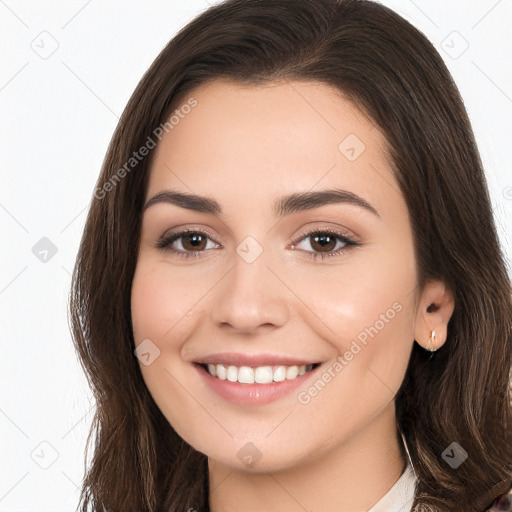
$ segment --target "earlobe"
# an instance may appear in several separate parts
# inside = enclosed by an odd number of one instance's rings
[[[428,280],[424,286],[419,303],[416,317],[415,328],[415,340],[426,350],[433,352],[439,349],[446,342],[448,329],[448,324],[454,310],[455,302],[453,292],[441,280]]]

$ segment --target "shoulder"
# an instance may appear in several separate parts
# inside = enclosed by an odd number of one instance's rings
[[[507,493],[500,496],[494,501],[491,507],[484,512],[512,512],[512,487]]]

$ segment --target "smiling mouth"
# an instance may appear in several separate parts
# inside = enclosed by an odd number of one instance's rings
[[[313,370],[321,364],[319,363],[305,365],[289,365],[259,366],[255,367],[220,364],[198,364],[212,376],[220,380],[225,380],[242,384],[270,384],[276,382],[282,382],[286,380],[293,380]]]

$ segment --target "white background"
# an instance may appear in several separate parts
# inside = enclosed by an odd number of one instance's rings
[[[72,0],[67,2],[0,0],[0,37],[3,50],[0,72],[1,177],[0,200],[1,249],[0,254],[1,367],[0,424],[0,512],[29,511],[73,511],[78,504],[78,490],[83,474],[83,453],[94,404],[74,352],[67,323],[67,297],[73,265],[92,192],[110,139],[125,104],[142,75],[169,39],[195,15],[209,6],[207,0],[126,1]],[[512,105],[512,0],[395,0],[382,2],[398,11],[427,35],[443,56],[465,100],[485,165],[497,223],[510,266],[512,251],[510,243],[512,220],[512,143],[511,139]],[[31,250],[42,237],[50,239],[58,251],[44,263]]]

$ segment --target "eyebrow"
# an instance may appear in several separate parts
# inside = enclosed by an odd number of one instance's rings
[[[318,208],[325,205],[339,203],[351,204],[365,209],[381,219],[381,217],[378,211],[367,201],[361,197],[349,191],[340,189],[327,189],[329,190],[299,192],[284,196],[275,201],[273,205],[273,212],[278,217],[282,217],[297,212]],[[164,190],[148,200],[144,207],[144,211],[148,208],[156,204],[163,203],[169,203],[187,209],[199,212],[218,216],[222,215],[222,209],[219,203],[214,199],[209,197],[169,190]]]

